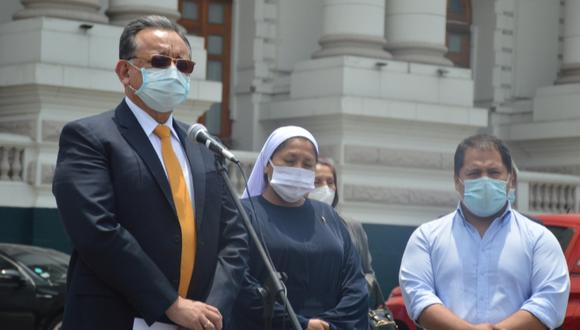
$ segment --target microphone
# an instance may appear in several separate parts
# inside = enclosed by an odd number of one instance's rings
[[[207,129],[203,124],[195,123],[189,127],[187,132],[187,136],[191,139],[199,143],[203,144],[210,150],[217,154],[226,158],[235,163],[239,163],[239,161],[232,152],[231,152],[224,146],[215,138],[208,133]]]

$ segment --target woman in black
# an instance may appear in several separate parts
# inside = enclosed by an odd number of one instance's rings
[[[344,223],[332,207],[321,202],[305,199],[304,195],[314,189],[314,170],[317,162],[318,152],[316,141],[308,131],[296,126],[285,126],[274,131],[264,145],[249,180],[249,187],[243,196],[251,198],[256,213],[250,205],[250,199],[245,199],[244,204],[271,257],[276,269],[287,276],[285,283],[289,300],[297,314],[302,328],[310,330],[335,329],[368,329],[367,302],[367,290],[359,259]],[[258,289],[267,281],[267,273],[253,246],[250,250],[249,270],[245,278],[245,283],[236,303],[234,325],[239,330],[264,329],[263,301]],[[272,329],[292,329],[283,305],[275,303],[272,319]]]

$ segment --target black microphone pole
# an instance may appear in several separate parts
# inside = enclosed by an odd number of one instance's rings
[[[275,298],[276,294],[286,308],[292,325],[295,330],[302,330],[302,329],[295,313],[285,293],[284,287],[275,269],[275,266],[271,263],[261,242],[255,230],[252,225],[246,212],[240,201],[228,175],[227,170],[224,163],[225,159],[217,155],[216,160],[216,165],[220,173],[237,208],[250,237],[256,248],[260,257],[265,265],[269,277],[269,281],[273,292],[270,292]]]

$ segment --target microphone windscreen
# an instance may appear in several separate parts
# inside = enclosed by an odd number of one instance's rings
[[[203,125],[199,123],[194,123],[196,124],[191,125],[188,130],[187,132],[187,136],[192,139],[197,141],[197,139],[199,135],[199,133],[203,132],[207,132],[207,128]]]

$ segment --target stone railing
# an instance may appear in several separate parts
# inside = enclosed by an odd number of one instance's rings
[[[254,152],[236,150],[231,151],[235,154],[240,161],[240,166],[244,172],[247,179],[249,176],[255,163],[258,153]],[[245,188],[245,184],[240,171],[234,163],[228,162],[228,170],[230,178],[240,197]]]
[[[580,213],[580,176],[575,176],[556,174],[521,171],[518,176],[517,199],[517,206],[520,211],[532,213]]]
[[[22,182],[26,180],[26,172],[28,160],[27,150],[31,145],[31,141],[29,138],[17,135],[0,133],[0,182]]]

